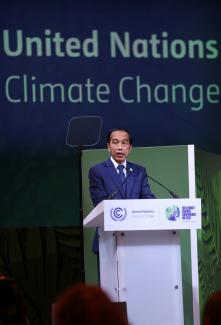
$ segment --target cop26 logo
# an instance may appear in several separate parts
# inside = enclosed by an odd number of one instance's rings
[[[122,221],[126,218],[127,214],[127,212],[125,208],[117,207],[115,208],[111,208],[110,213],[111,218],[115,221]]]
[[[165,212],[166,214],[167,219],[171,221],[176,221],[180,216],[180,211],[178,207],[174,205],[172,206],[167,208]]]

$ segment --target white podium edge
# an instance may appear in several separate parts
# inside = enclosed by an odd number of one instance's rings
[[[199,286],[198,263],[198,255],[197,234],[197,230],[195,229],[191,229],[190,231],[191,253],[191,263],[192,285],[192,290],[193,312],[193,324],[196,325],[200,325],[200,318],[199,295]],[[196,193],[195,170],[195,152],[194,145],[188,145],[188,167],[189,189],[189,198],[196,198]]]

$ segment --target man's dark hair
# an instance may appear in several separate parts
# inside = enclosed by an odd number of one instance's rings
[[[110,143],[111,135],[113,132],[118,131],[122,131],[127,133],[129,138],[129,142],[131,146],[133,142],[133,141],[130,131],[124,128],[117,128],[110,130],[108,134],[107,135],[107,143]]]

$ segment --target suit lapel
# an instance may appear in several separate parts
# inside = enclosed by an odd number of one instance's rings
[[[133,170],[135,169],[133,164],[128,162],[127,163],[127,167],[129,171],[129,174],[126,181],[126,189],[127,189],[126,193],[126,197],[127,199],[131,198],[131,194],[134,184],[135,179],[134,176],[135,171]]]

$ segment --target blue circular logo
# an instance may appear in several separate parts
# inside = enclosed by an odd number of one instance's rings
[[[116,208],[112,208],[110,211],[110,215],[113,220],[117,221],[121,221],[125,219],[127,215],[127,212],[125,208],[117,207]]]

